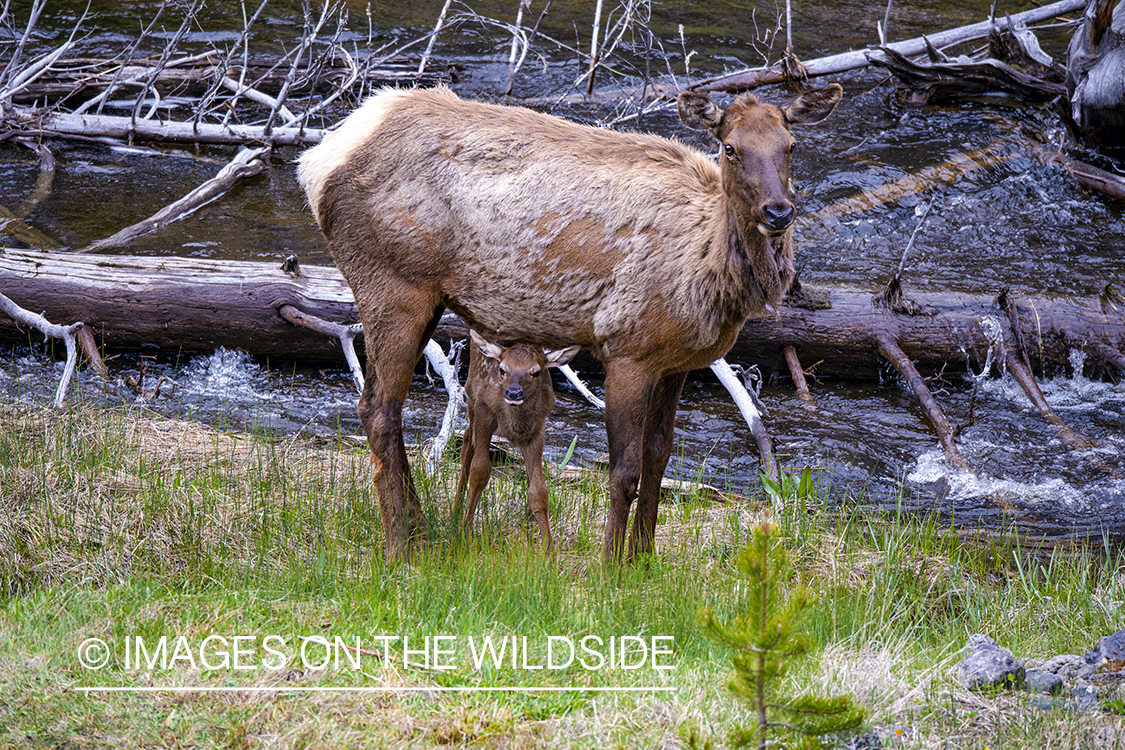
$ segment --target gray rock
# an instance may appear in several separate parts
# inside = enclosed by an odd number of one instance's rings
[[[1061,654],[1045,660],[1040,664],[1034,665],[1035,670],[1056,674],[1064,680],[1073,680],[1076,676],[1079,669],[1083,665],[1082,656],[1073,654]]]
[[[1064,682],[1062,678],[1051,672],[1038,669],[1031,669],[1026,671],[1026,677],[1025,686],[1028,690],[1033,692],[1054,695],[1060,694],[1064,689]]]
[[[1025,669],[1022,663],[1014,657],[1009,650],[999,646],[995,640],[983,634],[974,634],[969,637],[968,645],[969,653],[959,665],[960,679],[963,685],[970,690],[984,690],[997,688],[1006,689],[1023,687],[1026,676]]]
[[[1111,635],[1100,638],[1095,648],[1087,652],[1083,658],[1083,663],[1076,676],[1080,679],[1094,684],[1109,685],[1125,684],[1125,628]]]
[[[842,746],[841,750],[883,750],[883,745],[877,732],[872,730],[862,734],[852,735],[847,738]]]
[[[1076,709],[1082,712],[1096,710],[1100,708],[1101,704],[1099,694],[1096,688],[1089,685],[1076,687],[1071,691],[1074,705]]]

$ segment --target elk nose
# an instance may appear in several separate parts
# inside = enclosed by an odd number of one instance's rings
[[[764,209],[765,223],[772,229],[778,231],[782,231],[788,228],[793,221],[795,212],[793,204],[787,203],[776,203],[766,205]]]
[[[505,387],[504,396],[506,403],[513,405],[518,405],[522,403],[525,397],[524,389],[517,382]]]

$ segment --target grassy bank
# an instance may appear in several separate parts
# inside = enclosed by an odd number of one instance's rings
[[[561,551],[557,563],[543,561],[526,508],[522,470],[496,471],[473,543],[454,546],[447,519],[457,472],[451,455],[433,479],[419,479],[432,539],[410,566],[386,566],[365,449],[350,443],[230,434],[129,410],[79,409],[66,414],[27,409],[0,412],[0,747],[400,747],[462,745],[485,747],[677,747],[691,734],[722,742],[729,726],[748,719],[722,686],[730,674],[729,654],[697,627],[698,610],[707,605],[726,620],[745,608],[732,560],[767,507],[762,497],[728,503],[690,492],[668,497],[662,507],[656,555],[622,570],[608,570],[599,563],[605,479],[551,480],[552,515]],[[954,667],[969,633],[989,633],[1021,658],[1080,652],[1125,623],[1125,564],[1098,546],[1036,555],[1017,539],[965,542],[933,521],[851,512],[852,498],[830,497],[778,517],[799,573],[822,597],[804,626],[815,643],[811,655],[788,676],[797,690],[851,691],[889,746],[979,748],[1076,747],[1123,735],[1121,716],[1035,710],[1022,695],[976,696],[960,688]],[[85,692],[89,688],[129,688],[131,692]]]

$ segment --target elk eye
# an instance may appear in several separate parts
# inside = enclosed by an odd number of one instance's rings
[[[724,152],[727,156],[731,158],[735,158],[736,154],[735,148],[730,144],[725,142],[724,147]]]
[[[795,140],[790,142],[788,147],[786,152],[792,154],[796,147],[797,143]]]
[[[530,373],[530,377],[534,379],[539,377],[541,372],[540,370],[536,370]]]
[[[507,374],[507,368],[502,364],[500,364],[498,368],[499,369],[499,373],[503,376]]]

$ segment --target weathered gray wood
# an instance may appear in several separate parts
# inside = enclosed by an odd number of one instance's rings
[[[55,134],[67,136],[105,137],[149,141],[230,144],[266,143],[276,145],[297,145],[318,143],[324,135],[320,129],[291,127],[275,128],[267,135],[261,126],[234,124],[221,124],[136,119],[120,116],[63,113],[31,108],[12,108],[3,119],[6,127],[12,127],[30,132]]]
[[[1118,156],[1125,151],[1125,5],[1119,5],[1118,0],[1088,0],[1083,20],[1072,37],[1067,56],[1067,87],[1070,92],[1071,114],[1076,124],[1079,136],[1090,145],[1108,150]]]
[[[298,277],[288,274],[276,263],[92,255],[11,250],[0,253],[0,290],[24,308],[41,312],[52,320],[83,320],[100,342],[112,348],[208,351],[222,345],[265,357],[344,361],[338,340],[286,321],[279,309],[288,304],[305,313],[343,324],[358,323],[352,293],[336,268],[301,265]],[[990,317],[1007,326],[1008,316],[991,297],[958,293],[906,293],[926,315],[895,314],[873,301],[871,291],[828,289],[831,308],[814,310],[782,304],[776,315],[750,319],[727,358],[730,362],[758,365],[765,373],[789,377],[783,349],[793,347],[806,365],[819,362],[814,371],[818,377],[873,380],[879,376],[878,336],[888,334],[924,374],[946,366],[946,373],[965,372],[965,349],[978,367],[989,345],[980,331],[980,321]],[[1100,352],[1125,350],[1125,312],[1108,293],[1105,299],[1074,300],[1039,296],[1029,300],[1012,295],[1034,368],[1068,365],[1069,349],[1089,341],[1090,361],[1102,361]],[[436,336],[442,343],[468,335],[464,323],[448,312]],[[28,340],[28,333],[0,314],[0,340]],[[577,364],[579,368],[596,366],[588,357]]]
[[[303,266],[298,277],[287,275],[278,264],[183,259],[37,252],[10,250],[0,253],[0,289],[18,304],[59,320],[81,320],[94,330],[96,340],[114,348],[204,351],[223,346],[271,357],[328,359],[343,358],[338,341],[285,321],[278,312],[282,305],[290,304],[304,312],[342,323],[358,322],[352,295],[341,274],[334,268]],[[27,340],[27,333],[18,330],[7,318],[0,318],[0,338]]]
[[[790,78],[784,64],[774,66],[742,69],[688,83],[649,85],[643,88],[618,88],[595,91],[591,97],[580,94],[566,97],[562,101],[610,101],[641,96],[674,99],[681,89],[709,92],[721,91],[735,93],[771,84],[782,83]],[[885,46],[906,57],[926,53],[927,40],[936,47],[945,47],[988,37],[993,25],[993,21],[984,21],[973,24],[887,45]],[[854,50],[801,62],[802,68],[808,77],[832,75],[867,67],[871,64],[866,50]],[[1011,15],[1011,22],[1028,24],[1037,23],[1084,8],[1085,0],[1062,0],[1042,7]]]

